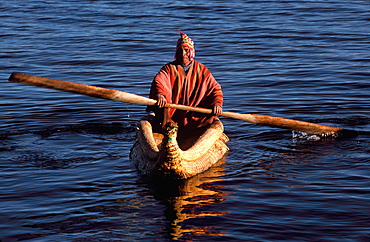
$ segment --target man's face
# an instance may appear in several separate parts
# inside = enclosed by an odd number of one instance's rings
[[[178,50],[176,54],[177,55],[176,58],[182,65],[186,65],[190,64],[191,60],[190,59],[191,53],[191,49],[189,47],[185,46],[181,46]]]

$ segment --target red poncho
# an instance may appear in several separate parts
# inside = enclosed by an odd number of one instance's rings
[[[156,99],[158,94],[161,94],[165,96],[168,103],[180,104],[190,106],[208,108],[212,108],[212,106],[216,104],[222,106],[223,104],[223,96],[221,87],[206,66],[194,60],[186,74],[183,67],[175,62],[169,63],[162,67],[153,80],[150,92],[150,98]],[[179,124],[179,126],[184,126],[190,123],[200,122],[205,119],[211,116],[206,117],[204,115],[181,110],[171,109],[169,111],[170,118]]]

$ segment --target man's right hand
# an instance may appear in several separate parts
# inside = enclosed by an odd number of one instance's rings
[[[164,95],[160,94],[158,94],[157,97],[157,103],[156,103],[159,108],[162,108],[166,106],[167,105],[167,101]]]

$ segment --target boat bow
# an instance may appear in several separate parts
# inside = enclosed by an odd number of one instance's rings
[[[217,119],[209,126],[197,129],[190,133],[188,132],[179,134],[177,125],[171,122],[166,125],[166,133],[165,135],[152,131],[151,123],[147,119],[143,119],[138,123],[137,139],[131,151],[130,156],[140,171],[148,175],[159,174],[167,176],[173,176],[184,179],[193,176],[206,170],[223,157],[228,150],[229,150],[225,143],[230,139],[223,133],[223,126],[221,121]]]

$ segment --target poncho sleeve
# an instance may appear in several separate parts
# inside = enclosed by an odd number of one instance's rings
[[[206,108],[210,108],[214,105],[218,105],[223,106],[223,95],[221,86],[216,80],[206,66],[198,62],[195,62],[194,65],[193,75],[191,79],[193,83],[193,87],[191,93],[193,97],[189,97],[188,102],[193,106],[197,106]]]
[[[169,102],[170,103],[172,99],[172,90],[170,72],[171,72],[169,64],[163,66],[154,78],[151,85],[150,95],[150,99],[151,98],[156,100],[158,94],[164,95],[168,103]]]

